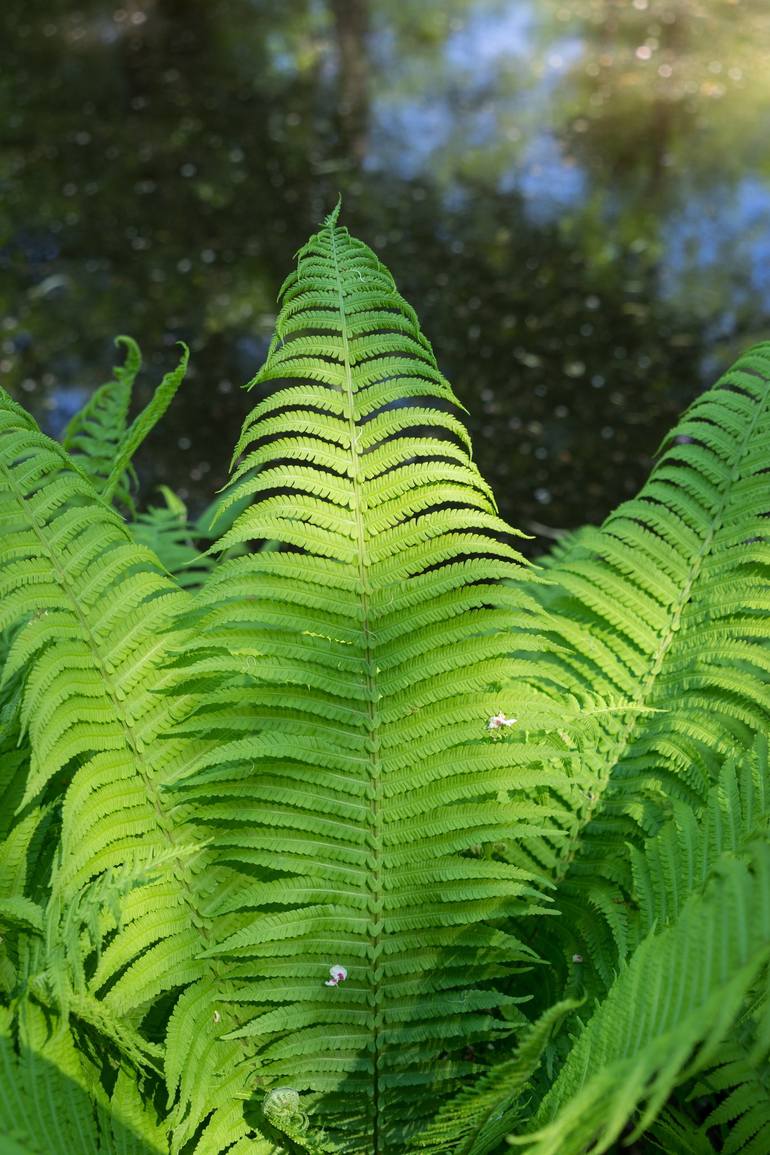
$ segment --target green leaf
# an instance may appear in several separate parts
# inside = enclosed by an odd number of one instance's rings
[[[659,933],[651,932],[639,945],[576,1041],[558,1077],[537,1113],[535,1134],[514,1139],[532,1155],[599,1155],[609,1149],[641,1106],[633,1135],[639,1135],[651,1123],[677,1084],[710,1065],[741,1012],[741,1005],[770,958],[770,845],[756,844],[749,860],[725,859],[703,894],[692,894],[673,923]]]
[[[110,499],[138,448],[167,410],[184,378],[189,360],[189,348],[180,341],[183,351],[182,356],[176,369],[166,374],[156,389],[152,398],[143,411],[134,419],[117,448],[114,461],[102,491],[104,497]]]
[[[138,1095],[130,1090],[131,1080],[124,1072],[120,1074],[114,1091],[110,1097],[100,1084],[97,1070],[79,1055],[69,1032],[59,1024],[50,1033],[39,1011],[29,1004],[24,1015],[23,1042],[18,1053],[12,1041],[10,1013],[0,1007],[0,1155],[162,1155],[165,1149],[160,1128],[150,1106],[140,1101]]]
[[[252,383],[270,391],[244,425],[230,495],[250,501],[217,546],[274,547],[219,563],[199,595],[178,673],[179,685],[200,691],[200,715],[185,727],[215,736],[214,744],[175,782],[179,816],[199,816],[219,860],[253,876],[255,883],[227,894],[208,954],[233,976],[234,990],[220,1013],[227,1039],[245,1047],[245,1069],[267,1088],[289,1085],[304,1093],[313,1119],[354,1151],[397,1152],[435,1109],[436,1100],[477,1069],[462,1053],[469,1044],[508,1035],[526,1020],[498,983],[536,958],[504,925],[505,916],[541,912],[549,904],[540,873],[498,861],[492,849],[508,836],[524,840],[542,833],[564,806],[536,795],[563,749],[561,737],[541,734],[528,746],[490,731],[488,720],[502,710],[535,732],[543,716],[544,695],[508,696],[499,689],[520,669],[506,633],[511,620],[539,621],[534,601],[521,590],[527,570],[473,462],[456,401],[410,308],[373,252],[331,221],[300,250],[297,269],[284,284],[280,314],[266,364]],[[181,1059],[170,1087],[180,1087],[180,1105],[210,1101],[222,1063],[215,1046],[197,1047],[200,998],[188,992],[172,1017],[168,1045]],[[180,1136],[191,1133],[202,1108],[190,1106]],[[330,966],[346,967],[347,981],[329,986]]]

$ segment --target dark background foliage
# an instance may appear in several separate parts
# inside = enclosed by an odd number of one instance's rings
[[[198,510],[224,480],[229,454],[249,399],[238,390],[261,362],[274,319],[276,292],[299,246],[342,191],[345,223],[376,249],[418,311],[443,367],[468,409],[480,467],[493,483],[505,516],[546,543],[556,530],[595,520],[640,486],[658,442],[683,406],[746,345],[770,334],[770,10],[763,0],[125,0],[5,0],[0,17],[0,305],[0,379],[55,433],[111,368],[115,333],[135,335],[147,354],[146,389],[174,362],[179,337],[193,345],[190,379],[139,461],[146,489],[168,481]]]

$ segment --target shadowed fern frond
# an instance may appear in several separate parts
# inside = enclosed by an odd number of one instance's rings
[[[554,1032],[568,1015],[581,1005],[573,1000],[565,1000],[554,1005],[524,1032],[512,1057],[494,1066],[461,1091],[442,1108],[432,1122],[410,1146],[410,1150],[437,1155],[485,1155],[498,1149],[512,1129],[517,1126],[526,1109],[532,1077],[540,1064],[545,1050]]]
[[[0,1152],[4,1155],[161,1155],[165,1150],[163,1132],[150,1106],[143,1101],[138,1086],[128,1071],[120,1070],[109,1094],[100,1081],[98,1070],[85,1059],[68,1030],[44,1017],[40,1009],[29,1003],[24,1010],[19,1048],[14,1044],[10,1011],[0,1006]]]
[[[643,1108],[633,1135],[642,1134],[678,1083],[712,1065],[720,1045],[741,1013],[741,1006],[770,959],[770,845],[757,842],[745,859],[725,857],[704,892],[691,895],[671,925],[641,942],[576,1041],[562,1069],[536,1115],[536,1134],[514,1140],[531,1155],[597,1155],[610,1149],[638,1108]]]
[[[684,803],[674,801],[672,817],[653,838],[647,840],[643,848],[630,847],[633,877],[632,894],[638,913],[638,933],[642,936],[656,928],[660,929],[675,920],[691,893],[705,884],[723,856],[736,857],[746,853],[754,841],[767,839],[770,832],[770,769],[766,736],[759,735],[751,751],[738,758],[727,759],[716,783],[710,788],[704,808],[694,811]]]

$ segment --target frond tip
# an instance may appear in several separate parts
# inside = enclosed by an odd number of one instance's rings
[[[324,218],[323,225],[324,228],[333,228],[337,225],[342,205],[342,194],[339,192],[337,201],[334,207],[328,215]]]

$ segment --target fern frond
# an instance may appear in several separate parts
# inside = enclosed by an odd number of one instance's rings
[[[127,428],[127,421],[134,383],[141,366],[141,354],[136,342],[129,337],[119,336],[115,343],[126,347],[126,360],[124,365],[113,370],[113,380],[98,389],[69,423],[63,435],[63,445],[71,454],[75,463],[104,498],[132,509],[131,485],[132,477],[131,462],[137,450],[168,408],[185,375],[190,351],[183,345],[183,354],[177,367],[166,375],[156,389],[149,403]]]
[[[630,848],[633,877],[632,895],[639,912],[639,934],[644,934],[672,923],[691,894],[704,885],[711,873],[718,868],[722,856],[741,856],[755,840],[767,840],[770,833],[770,769],[767,738],[759,734],[751,751],[741,757],[727,759],[718,780],[710,790],[702,813],[695,812],[684,803],[674,801],[672,818],[642,848]]]
[[[134,544],[120,518],[95,498],[90,485],[70,465],[63,450],[40,433],[32,420],[7,398],[0,397],[0,518],[5,536],[0,565],[0,629],[14,629],[2,679],[24,677],[20,724],[30,737],[31,764],[22,805],[63,793],[61,843],[47,915],[51,975],[61,980],[66,973],[77,988],[83,976],[83,950],[92,955],[89,980],[91,993],[102,992],[108,1012],[118,1015],[140,1015],[162,993],[211,969],[195,960],[205,943],[204,901],[220,879],[217,871],[207,872],[199,834],[175,827],[161,795],[162,774],[180,772],[189,742],[158,741],[186,708],[184,697],[162,697],[162,663],[168,648],[179,641],[171,625],[188,598],[160,569],[150,553]],[[84,919],[74,918],[98,879],[108,880],[120,908],[113,912],[103,890],[91,904],[96,930],[82,939]],[[110,943],[99,953],[99,943],[106,934]]]
[[[717,1155],[717,1149],[712,1146],[705,1131],[684,1113],[672,1107],[667,1107],[651,1126],[646,1136],[651,1142],[655,1151],[660,1151],[665,1155]]]
[[[770,977],[766,971],[746,1001],[741,1017],[727,1042],[721,1047],[714,1065],[704,1073],[689,1095],[691,1099],[709,1096],[712,1102],[717,1098],[714,1108],[703,1122],[703,1130],[709,1132],[718,1140],[724,1155],[762,1155],[770,1143]]]
[[[212,557],[202,554],[195,544],[196,527],[189,522],[186,507],[179,497],[164,485],[160,489],[166,506],[152,506],[137,515],[130,528],[134,540],[151,550],[164,568],[182,588],[191,589],[199,586],[213,565]]]
[[[12,1038],[10,1012],[0,1006],[0,1152],[4,1155],[161,1155],[166,1150],[162,1130],[150,1106],[142,1100],[135,1082],[127,1072],[121,1070],[110,1095],[100,1084],[98,1072],[80,1055],[69,1032],[46,1022],[39,1010],[29,1003],[22,1018],[21,1044],[18,1054]]]
[[[537,683],[563,687],[582,700],[603,699],[653,707],[655,712],[608,716],[593,751],[585,757],[593,779],[577,818],[573,836],[558,846],[561,909],[570,916],[559,922],[576,932],[574,949],[592,953],[607,982],[623,948],[622,931],[613,948],[602,911],[616,905],[629,880],[629,858],[618,848],[653,833],[668,815],[671,798],[700,807],[727,753],[746,748],[770,720],[770,659],[766,643],[766,622],[770,607],[770,542],[766,526],[770,487],[766,470],[770,433],[770,345],[760,345],[746,354],[688,410],[665,444],[663,455],[638,497],[620,506],[597,531],[587,526],[548,569],[549,583],[532,591],[553,614],[558,655],[533,662],[530,675]]]
[[[138,345],[129,337],[119,336],[114,343],[125,347],[126,359],[124,365],[113,368],[113,380],[97,389],[80,411],[73,416],[63,434],[62,443],[82,470],[100,492],[103,488],[113,468],[118,449],[124,438],[134,382],[141,367],[141,355]],[[131,507],[130,476],[122,476],[115,488],[115,498],[120,504]]]
[[[712,1064],[719,1046],[739,1016],[742,1003],[770,958],[770,846],[756,843],[747,860],[724,857],[718,873],[702,894],[692,894],[668,929],[645,937],[576,1041],[560,1073],[537,1113],[535,1134],[512,1139],[533,1155],[597,1155],[608,1150],[640,1106],[644,1108],[633,1132],[636,1137],[650,1124],[676,1085]]]
[[[729,1041],[720,1051],[718,1063],[704,1075],[695,1092],[702,1095],[720,1095],[721,1101],[703,1122],[703,1131],[714,1131],[722,1136],[720,1151],[725,1155],[764,1155],[770,1143],[770,1068],[766,1054],[752,1054],[754,1038],[746,1031],[747,1024],[742,1024],[744,1037],[737,1041]],[[765,1048],[769,1045],[766,1037]]]
[[[710,876],[721,869],[725,861],[749,855],[756,840],[767,842],[770,829],[770,771],[767,738],[760,734],[749,754],[727,760],[717,783],[711,788],[703,814],[697,817],[684,803],[674,803],[674,816],[642,850],[632,848],[634,896],[639,909],[639,933],[645,934],[673,923],[691,894],[705,886]],[[728,1041],[720,1047],[717,1064],[702,1074],[700,1086],[692,1093],[699,1096],[719,1094],[724,1098],[702,1125],[699,1142],[708,1147],[705,1131],[722,1128],[726,1133],[720,1148],[727,1155],[761,1155],[770,1142],[770,1069],[766,1060],[770,1051],[770,1020],[765,987],[756,1006],[750,998]]]
[[[433,1110],[439,1089],[474,1069],[462,1048],[510,1033],[523,1018],[494,981],[532,962],[533,954],[502,926],[507,915],[545,910],[548,902],[538,873],[499,861],[492,848],[503,839],[536,837],[562,805],[542,796],[546,784],[561,786],[549,764],[563,751],[560,738],[540,734],[529,748],[488,728],[501,710],[525,731],[550,703],[540,694],[512,697],[501,690],[518,667],[506,631],[513,616],[530,621],[534,648],[539,610],[521,588],[522,561],[470,456],[458,406],[409,307],[372,251],[330,222],[300,250],[297,270],[287,279],[269,359],[253,383],[272,390],[245,423],[230,491],[232,499],[252,499],[217,546],[272,544],[272,549],[221,562],[201,591],[178,678],[202,695],[197,727],[218,740],[176,783],[179,815],[195,814],[209,832],[213,854],[254,878],[216,905],[221,922],[208,954],[224,963],[236,987],[227,1008],[228,1037],[246,1044],[252,1079],[305,1091],[315,1118],[330,1134],[341,1128],[350,1151],[396,1152]],[[185,994],[172,1018],[169,1045],[179,1056],[194,1048],[175,1076],[182,1111],[201,1083],[206,1054],[197,1045],[200,995]],[[330,986],[330,966],[345,967],[347,980]],[[190,1107],[185,1127],[198,1125]]]
[[[189,360],[189,349],[181,341],[182,355],[176,368],[165,375],[145,408],[139,413],[130,426],[118,446],[112,466],[104,484],[102,492],[107,499],[111,499],[137,450],[167,410],[184,378]]]
[[[566,1000],[553,1006],[529,1027],[519,1042],[513,1057],[495,1065],[441,1108],[433,1122],[410,1145],[410,1150],[425,1152],[436,1155],[484,1155],[497,1149],[514,1126],[518,1125],[526,1106],[524,1093],[540,1062],[551,1037],[567,1015],[580,1006],[575,1000]]]
[[[260,1127],[269,1137],[277,1140],[281,1149],[292,1155],[331,1155],[340,1150],[337,1146],[310,1132],[308,1116],[303,1111],[299,1094],[291,1088],[277,1088],[265,1095],[260,1114]]]

